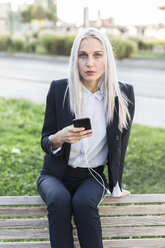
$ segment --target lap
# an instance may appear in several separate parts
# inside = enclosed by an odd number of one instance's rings
[[[84,179],[80,178],[80,183],[75,182],[71,180],[69,183],[70,187],[63,181],[59,179],[52,175],[47,174],[45,175],[41,175],[38,180],[37,183],[38,189],[41,196],[46,203],[47,205],[51,202],[57,200],[59,203],[60,199],[62,200],[71,201],[72,199],[72,203],[79,202],[87,203],[91,202],[95,204],[96,205],[98,205],[102,198],[104,194],[104,189],[102,185],[100,184],[106,184],[106,181],[104,176],[102,173],[103,180],[99,177],[97,175],[97,180],[91,175],[90,175]],[[104,183],[103,182],[104,179]]]
[[[61,198],[62,199],[70,200],[71,198],[71,196],[69,192],[62,181],[62,180],[59,179],[52,175],[48,175],[48,174],[46,175],[41,175],[38,180],[37,182],[38,190],[42,198],[45,202],[47,205],[51,202],[56,200],[59,202]]]
[[[101,200],[103,196],[104,192],[104,190],[102,186],[96,179],[91,176],[92,177],[90,177],[82,182],[75,192],[72,201],[74,205],[75,203],[80,205],[85,204],[92,205],[90,204],[97,206]]]

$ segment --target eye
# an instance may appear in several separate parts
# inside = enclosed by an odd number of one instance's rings
[[[99,57],[98,58],[102,56],[102,54],[98,53],[97,54],[96,52],[95,57]]]
[[[78,56],[81,58],[85,58],[87,55],[84,53],[80,53]]]

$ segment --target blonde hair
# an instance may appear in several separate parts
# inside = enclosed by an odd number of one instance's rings
[[[68,84],[69,89],[70,103],[70,107],[71,111],[75,114],[76,118],[80,118],[82,111],[82,102],[81,100],[82,84],[77,63],[78,53],[79,47],[82,40],[86,38],[91,37],[98,39],[102,44],[104,53],[105,61],[105,71],[99,80],[98,87],[104,95],[104,107],[107,118],[107,124],[113,121],[115,108],[115,97],[118,96],[119,108],[119,112],[118,116],[119,120],[118,126],[121,132],[123,128],[127,128],[128,124],[128,120],[130,120],[130,115],[128,109],[128,99],[120,90],[117,75],[116,68],[116,64],[113,52],[112,47],[106,35],[99,30],[95,28],[89,28],[83,32],[78,34],[74,41],[71,52],[70,61],[70,66]]]

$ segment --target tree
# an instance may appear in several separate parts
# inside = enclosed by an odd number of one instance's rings
[[[24,9],[20,12],[21,16],[22,22],[29,22],[33,19],[32,15],[32,11],[33,7],[31,6],[27,7],[26,9]]]
[[[57,13],[56,6],[53,6],[49,8],[50,9],[46,11],[46,16],[48,20],[55,21],[56,23],[57,19]]]
[[[56,6],[52,6],[52,7],[48,9],[50,10],[45,10],[42,6],[38,5],[39,6],[32,6],[32,5],[30,6],[25,9],[21,11],[21,14],[22,22],[29,22],[33,19],[41,20],[46,19],[53,21],[56,21],[57,20],[56,13]]]

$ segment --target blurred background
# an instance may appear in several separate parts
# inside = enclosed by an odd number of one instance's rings
[[[104,0],[100,1],[86,0],[78,0],[80,1],[72,0],[69,1],[65,0],[0,0],[0,32],[13,35],[26,34],[32,34],[32,32],[39,32],[45,29],[50,29],[60,33],[70,32],[70,34],[76,34],[78,30],[83,27],[93,26],[99,28],[105,29],[106,33],[120,37],[128,37],[132,36],[136,38],[141,38],[152,41],[163,41],[165,34],[165,17],[164,13],[165,9],[165,0],[145,0],[147,1],[137,0],[132,1],[130,0],[120,1],[122,0],[110,1]]]
[[[1,135],[0,152],[0,172],[2,180],[0,182],[0,195],[37,194],[35,183],[42,167],[43,153],[40,147],[40,136],[44,115],[46,97],[51,81],[68,76],[68,68],[70,51],[75,37],[79,31],[88,27],[94,27],[98,28],[107,35],[112,45],[116,59],[118,76],[119,81],[134,85],[136,101],[136,110],[125,164],[124,179],[124,187],[128,189],[133,193],[165,192],[164,178],[165,150],[164,142],[165,138],[165,0],[100,0],[4,0],[0,0],[0,131]]]
[[[119,81],[130,83],[134,85],[137,98],[137,110],[135,116],[135,122],[141,124],[159,127],[165,127],[164,99],[165,97],[164,71],[165,67],[165,0],[148,0],[144,1],[140,0],[118,0],[114,1],[104,0],[100,1],[86,0],[25,0],[0,0],[0,55],[1,74],[0,95],[6,97],[24,97],[38,103],[44,103],[49,84],[51,80],[68,76],[68,63],[71,47],[74,39],[79,31],[90,26],[99,28],[106,33],[112,44],[117,61]],[[35,83],[36,79],[41,85]],[[44,66],[45,70],[39,70]],[[21,78],[23,81],[19,84]],[[22,71],[19,70],[21,65]],[[154,112],[155,118],[152,117]],[[18,62],[18,55],[20,59]]]

